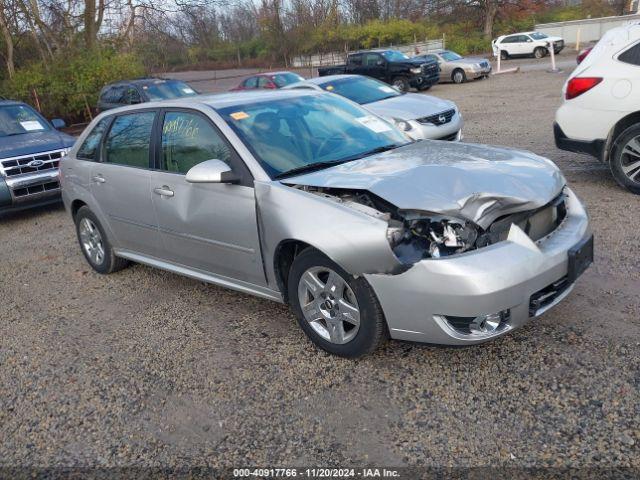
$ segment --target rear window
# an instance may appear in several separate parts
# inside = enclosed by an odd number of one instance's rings
[[[151,101],[164,100],[198,95],[196,91],[184,82],[176,81],[164,81],[160,80],[142,86],[142,89]]]
[[[99,149],[103,135],[109,123],[110,118],[107,117],[102,119],[93,129],[89,134],[79,149],[76,156],[80,159],[92,161],[99,161]]]
[[[618,60],[622,62],[638,66],[640,66],[640,42],[619,55]]]

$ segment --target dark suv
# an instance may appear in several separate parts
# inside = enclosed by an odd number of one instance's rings
[[[59,163],[74,142],[74,138],[56,130],[65,126],[63,121],[57,118],[50,123],[31,107],[21,102],[0,99],[0,213],[52,203],[60,200],[60,186],[58,174]]]
[[[199,94],[194,89],[187,84],[181,81],[168,79],[150,78],[143,78],[145,79],[125,80],[106,85],[101,91],[98,102],[98,111],[104,111],[112,108],[141,103],[160,100],[165,100],[182,97],[193,96]]]

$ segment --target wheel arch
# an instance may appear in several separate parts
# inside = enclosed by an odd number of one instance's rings
[[[273,263],[274,272],[278,288],[282,295],[284,302],[288,304],[288,280],[291,267],[296,257],[305,250],[310,248],[318,251],[328,257],[324,252],[308,243],[297,239],[285,239],[278,244],[274,252]]]
[[[80,208],[87,205],[84,201],[77,199],[71,203],[70,209],[72,217],[75,220],[76,215]]]
[[[603,150],[603,160],[605,163],[609,163],[611,155],[615,146],[615,142],[619,135],[632,125],[640,123],[640,111],[636,111],[620,119],[611,130],[604,149]]]

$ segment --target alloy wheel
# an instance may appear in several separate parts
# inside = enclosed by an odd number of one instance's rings
[[[102,237],[98,228],[90,219],[85,217],[81,219],[79,227],[79,235],[82,246],[89,259],[96,265],[101,265],[105,258],[105,251]]]
[[[306,270],[300,278],[298,286],[298,299],[305,319],[316,333],[325,340],[335,344],[345,344],[354,339],[360,327],[360,310],[354,292],[348,284],[338,273],[327,267],[313,267]]]
[[[620,163],[622,171],[628,179],[636,183],[640,183],[640,136],[636,136],[628,141],[622,150],[621,161]]]

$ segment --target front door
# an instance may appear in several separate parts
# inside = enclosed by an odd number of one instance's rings
[[[151,197],[150,181],[151,139],[156,111],[143,111],[116,116],[104,141],[102,160],[94,165],[91,173],[92,191],[103,216],[107,218],[110,227],[116,238],[115,243],[119,248],[150,255],[157,255],[160,242],[155,212]]]
[[[164,113],[158,156],[159,168],[152,173],[153,202],[157,212],[164,252],[163,257],[177,264],[257,285],[266,285],[259,243],[254,188],[248,171],[240,159],[209,119],[199,112],[188,110],[168,110]],[[219,159],[229,164],[244,180],[239,184],[193,184],[186,182],[185,175],[189,169],[201,162],[212,159]]]

